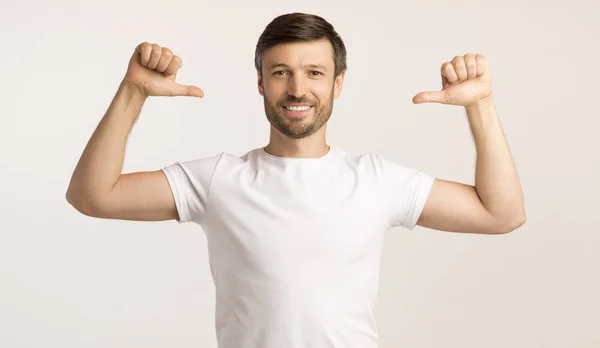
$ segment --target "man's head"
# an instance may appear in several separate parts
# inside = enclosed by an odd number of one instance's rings
[[[272,126],[284,135],[294,138],[302,138],[310,135],[317,131],[328,121],[333,109],[333,100],[339,96],[346,70],[346,51],[344,43],[331,24],[319,16],[307,14],[295,13],[278,16],[265,29],[257,42],[255,56],[255,66],[257,70],[259,93],[263,96],[266,115]]]

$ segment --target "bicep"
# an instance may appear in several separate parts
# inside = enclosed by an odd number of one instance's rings
[[[474,186],[461,183],[438,179],[436,177],[422,212],[417,222],[417,225],[428,228],[442,231],[487,234],[494,234],[499,233],[498,223],[494,217],[488,212],[481,200]]]
[[[121,174],[119,178],[109,193],[99,201],[93,211],[93,215],[100,218],[104,218],[143,221],[160,221],[178,219],[178,214],[173,194],[166,176],[162,170],[157,171],[139,172]]]

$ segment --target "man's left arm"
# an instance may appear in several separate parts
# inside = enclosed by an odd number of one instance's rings
[[[435,180],[417,224],[424,227],[445,231],[486,234],[498,234],[511,232],[525,223],[524,198],[517,171],[493,103],[491,89],[491,79],[488,62],[482,55],[468,54],[464,56],[457,56],[453,60],[442,65],[442,91],[420,93],[413,98],[414,104],[433,102],[464,107],[475,143],[477,155],[474,186],[440,179]]]

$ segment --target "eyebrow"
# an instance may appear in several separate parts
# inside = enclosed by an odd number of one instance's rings
[[[302,67],[306,67],[316,69],[320,69],[326,71],[327,71],[327,69],[324,65],[316,64],[308,64]],[[290,66],[284,63],[273,63],[269,68],[268,70],[273,70],[273,69],[281,67],[286,68],[290,68]]]

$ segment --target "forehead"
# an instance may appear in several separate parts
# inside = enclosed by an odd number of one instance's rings
[[[313,64],[324,65],[333,69],[334,65],[334,57],[333,48],[328,39],[316,41],[305,41],[285,43],[278,44],[266,51],[263,57],[263,67],[267,68],[274,64],[285,64],[294,67],[299,67]]]

